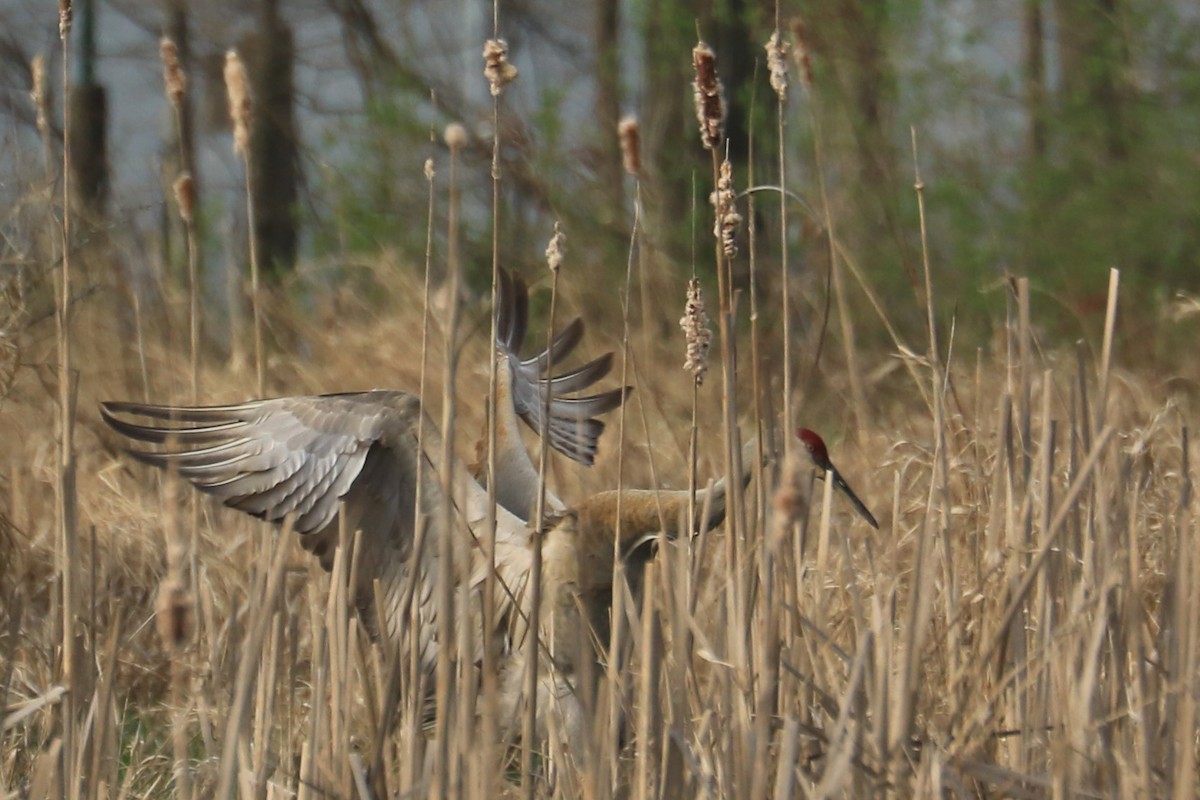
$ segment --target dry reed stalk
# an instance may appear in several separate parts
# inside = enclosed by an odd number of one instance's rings
[[[719,151],[724,140],[724,123],[726,111],[723,86],[718,76],[715,55],[705,42],[699,42],[693,50],[694,81],[693,90],[702,143],[710,152],[716,211],[714,231],[724,233],[726,226],[725,216],[733,211],[733,181],[730,167],[723,167]],[[718,281],[718,326],[721,344],[722,386],[722,433],[724,474],[731,480],[741,473],[741,449],[738,443],[736,381],[736,342],[733,335],[732,281],[731,252],[723,235],[716,235],[714,260]],[[739,542],[744,533],[743,502],[739,492],[730,492],[727,498],[726,521],[726,567],[740,579],[727,582],[727,612],[740,619],[748,601],[739,558]],[[746,637],[738,634],[735,626],[726,626],[728,657],[739,669],[747,666]]]
[[[551,392],[547,391],[544,396],[543,427],[539,434],[537,497],[530,535],[531,566],[529,575],[530,597],[526,636],[533,637],[527,644],[526,659],[523,685],[524,713],[522,722],[521,771],[521,784],[525,798],[535,797],[537,783],[533,765],[536,749],[540,744],[537,739],[537,720],[539,673],[539,663],[542,657],[541,622],[543,556],[542,547],[546,516],[546,477],[548,469],[548,453]],[[546,334],[547,374],[553,374],[553,351],[551,345],[554,339],[561,262],[564,254],[565,239],[557,222],[546,251],[547,265],[551,273],[551,297]],[[547,719],[552,713],[546,710]]]
[[[1099,382],[1099,398],[1097,404],[1097,419],[1095,424],[1097,428],[1103,427],[1107,420],[1112,353],[1120,283],[1120,270],[1112,268],[1110,273],[1100,367]]]
[[[454,504],[455,500],[454,471],[456,424],[456,393],[459,350],[457,341],[461,307],[461,271],[458,252],[459,201],[457,176],[458,146],[451,144],[450,187],[448,222],[447,279],[449,304],[444,332],[444,366],[441,428],[443,439],[440,460],[443,501],[441,510],[443,531],[455,531]],[[437,738],[432,791],[436,794],[447,794],[452,778],[461,772],[451,761],[451,738],[454,647],[454,578],[456,574],[452,536],[440,536],[439,540],[438,569],[436,592],[438,600],[438,657],[436,669],[436,709],[435,734]]]
[[[725,176],[727,191],[722,205],[720,145],[725,142],[725,90],[716,71],[716,56],[706,42],[698,42],[691,53],[695,76],[692,86],[701,141],[712,157],[715,212],[714,234],[725,229],[722,211],[732,210],[732,174]],[[734,383],[737,361],[736,347],[732,335],[732,273],[724,236],[715,235],[716,284],[718,288],[718,327],[721,338],[721,419],[725,475],[740,475],[740,447],[736,446],[737,432],[737,395]],[[733,491],[728,499],[726,518],[726,570],[738,571],[738,524],[741,514],[739,493]],[[745,664],[745,655],[741,643],[736,641],[731,628],[726,628],[728,639],[726,644],[733,652],[733,663]],[[729,610],[738,616],[743,604],[738,601],[739,590],[732,582],[726,585],[731,594],[727,596]]]
[[[60,246],[61,267],[56,307],[58,368],[59,438],[57,481],[57,507],[61,586],[62,682],[77,691],[68,692],[63,701],[62,756],[64,788],[70,796],[76,797],[82,782],[76,760],[81,756],[76,719],[83,699],[74,697],[85,684],[80,673],[83,663],[77,653],[77,595],[79,548],[74,429],[74,416],[77,391],[75,371],[72,363],[71,252],[70,148],[64,145],[62,151],[62,210]],[[71,0],[59,0],[59,29],[62,58],[61,84],[64,142],[69,140],[72,122],[69,99],[69,37],[73,8]]]
[[[188,576],[184,568],[188,550],[179,517],[178,474],[169,474],[166,481],[164,503],[166,507],[166,539],[167,573],[160,585],[155,614],[159,637],[170,663],[170,685],[172,712],[172,745],[174,752],[175,795],[182,800],[193,797],[191,774],[188,758],[188,713],[187,690],[189,682],[189,671],[185,656],[187,647],[193,636],[194,595],[189,589]]]
[[[187,155],[185,151],[183,109],[187,83],[186,74],[179,58],[178,48],[172,39],[164,36],[160,41],[160,56],[163,64],[165,93],[173,111],[177,137],[180,144],[180,164],[184,165],[173,184],[175,198],[180,217],[185,227],[188,268],[189,332],[191,379],[191,404],[199,404],[199,344],[200,334],[199,239],[197,231],[195,210],[196,198],[195,179],[186,169]]]
[[[664,743],[660,740],[661,722],[658,705],[658,665],[661,648],[658,630],[658,611],[655,600],[658,584],[658,563],[652,560],[645,566],[642,603],[640,618],[641,625],[637,643],[640,669],[636,691],[638,701],[636,775],[634,783],[634,797],[644,800],[657,797],[659,788],[654,767],[657,763],[660,748]]]
[[[783,357],[783,452],[785,460],[791,454],[793,445],[793,378],[794,374],[792,352],[790,282],[788,273],[789,267],[789,245],[787,204],[786,137],[787,69],[783,59],[789,46],[781,40],[779,23],[780,3],[775,1],[775,28],[766,48],[770,83],[776,94],[776,125],[778,178],[780,190],[780,265]],[[750,213],[752,224],[754,215]]]
[[[251,281],[251,299],[255,355],[256,390],[259,397],[265,396],[265,363],[263,335],[263,302],[260,290],[260,267],[258,261],[258,247],[254,205],[249,143],[253,104],[245,67],[236,50],[231,49],[226,53],[224,73],[229,110],[232,126],[234,152],[241,157],[243,167],[248,231],[248,241]]]
[[[491,158],[492,212],[491,270],[492,312],[489,347],[493,347],[496,340],[498,320],[496,310],[500,266],[499,244],[501,168],[500,95],[503,87],[498,82],[505,70],[498,62],[501,55],[507,55],[507,47],[493,47],[492,42],[502,45],[499,35],[499,2],[493,1],[493,38],[484,47],[485,71],[492,97],[492,149]],[[495,630],[497,579],[495,558],[497,514],[496,478],[497,470],[497,443],[498,361],[493,352],[490,357],[487,414],[487,517],[485,533],[485,553],[487,568],[484,584],[483,618],[485,630]],[[494,744],[498,737],[498,680],[499,657],[490,639],[484,644],[483,663],[483,709],[481,731],[483,756],[488,765],[497,759]],[[478,785],[479,792],[486,795],[489,787],[485,782]]]
[[[392,651],[386,681],[380,690],[384,705],[380,710],[381,720],[376,727],[374,755],[371,768],[375,792],[379,796],[388,796],[388,786],[395,787],[397,776],[385,775],[385,749],[391,733],[395,714],[402,701],[398,694],[402,683],[401,674],[404,666],[399,661],[399,652],[420,653],[416,635],[419,625],[406,626],[410,638],[407,651],[402,648]],[[421,357],[418,389],[422,413],[417,435],[417,452],[424,453],[428,415],[424,414],[428,401],[427,372],[428,364],[431,300],[431,279],[433,268],[433,241],[436,201],[436,173],[434,159],[426,158],[423,173],[427,183],[427,220],[422,309]],[[408,574],[415,575],[424,544],[423,499],[424,480],[417,479],[415,492],[413,530],[417,532],[411,556]],[[456,164],[458,151],[466,142],[466,133],[461,125],[451,125],[444,131],[444,139],[451,149],[451,192],[456,188]],[[381,586],[377,578],[374,583],[376,619],[385,619],[387,604],[383,598]],[[410,599],[401,604],[402,609],[408,607],[416,583],[409,582]],[[413,710],[419,700],[419,694],[404,705]],[[420,681],[410,677],[404,684],[419,687]],[[411,785],[412,777],[399,778],[404,785]],[[417,730],[419,725],[404,725],[405,730]],[[451,246],[456,247],[456,241],[451,238]],[[426,462],[421,459],[422,470]]]
[[[751,518],[762,522],[766,517],[767,490],[765,481],[761,480],[763,463],[766,455],[764,436],[772,436],[774,425],[768,426],[764,415],[761,366],[762,362],[759,323],[757,228],[756,219],[755,192],[746,190],[749,287],[749,313],[751,348],[750,364],[754,433],[757,444],[755,452],[756,464],[755,470],[756,488]],[[755,167],[757,156],[755,145],[756,130],[755,126],[757,95],[756,90],[751,94],[750,117],[747,146],[747,182],[749,187],[755,187]],[[751,547],[757,547],[760,556],[759,571],[759,580],[762,584],[766,579],[765,561],[768,551],[759,541]],[[780,202],[786,202],[786,197],[781,195]],[[785,437],[791,432],[785,428]],[[762,790],[764,794],[767,788],[763,785]]]
[[[687,515],[687,528],[689,532],[696,530],[696,506],[698,447],[698,390],[707,371],[711,344],[711,328],[705,306],[702,288],[694,273],[688,284],[684,314],[678,322],[685,335],[686,355],[683,369],[692,374],[691,397],[691,422],[689,430],[688,459],[688,483],[689,499]]]
[[[619,750],[620,706],[623,682],[615,664],[621,650],[622,628],[619,612],[627,585],[623,557],[620,548],[623,514],[627,403],[622,403],[618,410],[616,527],[614,533],[611,591],[613,602],[608,648],[610,654],[608,676],[609,682],[608,729],[601,743],[614,754]],[[635,179],[633,216],[626,267],[625,285],[622,303],[621,386],[628,386],[630,354],[630,321],[634,257],[638,251],[642,209],[640,137],[638,122],[634,117],[625,117],[620,121],[617,132],[625,171]],[[589,787],[593,793],[598,792],[602,770],[595,768],[589,758],[588,766],[593,783]],[[610,760],[609,785],[615,785],[618,779],[616,759],[614,755]],[[645,285],[641,294],[645,298]]]
[[[263,550],[264,557],[270,555],[270,569],[261,571],[252,595],[254,599],[248,633],[242,647],[233,688],[233,697],[226,720],[216,796],[221,799],[234,797],[235,782],[239,773],[239,743],[243,740],[241,733],[248,729],[250,696],[254,689],[265,639],[281,593],[288,549],[287,538],[291,536],[291,522],[287,521],[270,547]],[[322,705],[314,702],[314,708],[319,710]]]

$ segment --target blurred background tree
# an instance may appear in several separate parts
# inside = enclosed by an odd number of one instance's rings
[[[1191,3],[1142,0],[1031,0],[1009,7],[977,0],[838,0],[780,3],[786,39],[803,29],[815,82],[805,91],[794,75],[786,122],[787,183],[819,211],[818,173],[825,177],[831,214],[846,250],[905,325],[920,325],[920,255],[913,190],[913,132],[927,193],[932,258],[941,294],[969,325],[1001,319],[1006,275],[1023,274],[1064,309],[1061,335],[1079,336],[1079,319],[1101,311],[1107,269],[1122,267],[1127,289],[1156,304],[1198,288],[1200,77],[1200,16]],[[243,49],[256,97],[254,199],[261,259],[275,280],[287,281],[298,262],[343,269],[385,248],[420,269],[425,250],[425,157],[444,163],[443,127],[461,121],[470,134],[463,167],[465,265],[477,291],[491,270],[491,106],[479,52],[493,25],[488,5],[417,0],[399,5],[372,0],[280,0],[147,3],[113,0],[95,6],[96,24],[76,27],[81,101],[98,91],[93,75],[105,75],[98,132],[87,136],[88,198],[139,252],[178,257],[178,247],[165,246],[174,225],[156,163],[184,159],[200,185],[209,291],[224,284],[222,271],[244,259],[239,165],[231,155],[218,68],[221,56],[233,44]],[[542,243],[558,219],[570,237],[572,257],[591,275],[617,281],[628,257],[632,183],[621,171],[614,126],[626,112],[639,116],[643,147],[647,275],[677,276],[695,260],[702,275],[712,271],[706,216],[711,171],[692,120],[690,51],[698,34],[715,47],[729,102],[729,152],[740,189],[745,187],[752,138],[755,183],[778,184],[773,96],[766,84],[763,47],[774,26],[774,7],[745,0],[596,0],[582,4],[516,0],[501,5],[501,28],[521,77],[500,100],[502,199],[499,240],[505,265],[540,262]],[[52,54],[55,33],[35,0],[0,0],[0,111],[7,115],[5,159],[40,147],[29,101],[29,61],[38,50]],[[757,194],[761,289],[777,291],[779,239],[790,237],[790,277],[813,309],[820,305],[828,262],[821,216],[793,203],[787,231],[778,230],[777,195]],[[158,88],[157,42],[164,31],[179,41],[192,86],[180,135]],[[13,202],[28,173],[13,162],[0,189]],[[1148,332],[1157,324],[1153,313],[1136,322]],[[745,255],[736,263],[740,281],[746,281]],[[864,303],[851,285],[851,305]]]

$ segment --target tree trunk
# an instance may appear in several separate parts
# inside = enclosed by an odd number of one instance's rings
[[[299,179],[299,147],[294,98],[294,43],[291,31],[279,16],[278,0],[261,0],[257,46],[248,52],[254,101],[250,150],[255,230],[260,268],[268,280],[277,281],[294,267],[298,249],[297,210]]]
[[[596,95],[594,100],[596,173],[605,201],[602,224],[609,225],[620,219],[623,205],[623,174],[617,136],[617,127],[621,113],[619,29],[620,25],[620,0],[597,0],[594,25]]]

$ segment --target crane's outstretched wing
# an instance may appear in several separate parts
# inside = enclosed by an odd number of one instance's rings
[[[613,357],[611,352],[569,371],[552,376],[552,368],[562,363],[582,339],[585,324],[577,317],[559,333],[547,349],[528,359],[522,359],[520,355],[528,326],[528,292],[524,280],[501,270],[497,303],[497,350],[510,367],[510,394],[512,407],[518,416],[541,436],[544,428],[548,431],[550,445],[565,456],[586,465],[593,464],[597,449],[597,442],[605,427],[597,417],[620,406],[631,391],[631,387],[619,388],[587,396],[572,396],[591,387],[610,372]],[[549,416],[545,414],[549,395]]]
[[[118,434],[156,448],[130,450],[135,459],[176,472],[201,490],[220,498],[224,504],[278,525],[289,518],[303,545],[330,568],[338,538],[339,509],[344,509],[348,532],[360,531],[357,586],[353,587],[360,607],[371,618],[375,609],[373,581],[379,579],[386,605],[380,630],[398,641],[409,616],[404,609],[411,598],[419,607],[420,629],[417,633],[422,661],[436,661],[437,593],[432,591],[438,567],[441,537],[451,536],[457,584],[473,573],[487,495],[456,461],[451,528],[446,530],[440,469],[441,435],[422,412],[417,398],[404,392],[375,391],[358,393],[269,399],[228,406],[188,407],[109,402],[100,404],[103,418]],[[507,549],[528,550],[528,532],[523,521],[498,508],[497,543]],[[414,559],[417,526],[425,526],[424,543]]]
[[[606,426],[596,417],[619,406],[632,390],[628,387],[585,397],[570,396],[591,387],[609,373],[613,361],[611,352],[574,369],[552,376],[552,368],[566,359],[582,338],[584,327],[581,319],[575,319],[554,340],[548,349],[525,361],[519,357],[528,326],[529,306],[528,289],[521,278],[502,270],[499,275],[496,309],[497,336],[495,344],[498,371],[496,433],[497,445],[496,494],[498,503],[523,520],[530,520],[536,511],[539,474],[521,438],[518,417],[541,435],[547,394],[550,400],[547,442],[564,455],[588,466],[594,461],[598,439]],[[487,432],[477,445],[473,474],[481,484],[486,484]],[[563,502],[547,489],[546,508],[555,514],[564,510]]]

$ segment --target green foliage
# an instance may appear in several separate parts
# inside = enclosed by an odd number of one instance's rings
[[[422,264],[425,250],[427,209],[427,186],[423,173],[423,160],[432,151],[429,144],[430,116],[426,102],[398,87],[367,103],[363,116],[348,118],[345,128],[329,134],[321,149],[326,156],[314,180],[316,188],[312,195],[323,199],[314,228],[314,247],[318,257],[359,253],[374,253],[382,249],[395,249]]]

